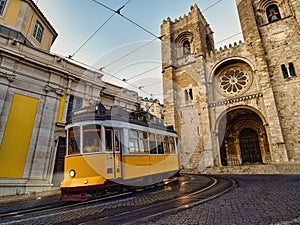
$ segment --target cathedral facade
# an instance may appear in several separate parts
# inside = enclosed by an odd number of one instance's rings
[[[202,172],[212,167],[233,167],[259,165],[300,164],[300,24],[300,5],[298,0],[235,0],[238,12],[243,35],[245,41],[232,44],[216,51],[212,30],[196,4],[192,6],[189,13],[173,21],[169,18],[163,21],[161,26],[162,44],[162,65],[164,100],[164,115],[166,123],[174,126],[179,135],[179,144],[181,156],[181,163],[184,168],[191,171]]]

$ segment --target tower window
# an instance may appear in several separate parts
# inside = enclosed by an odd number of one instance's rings
[[[188,92],[189,91],[185,90],[185,100],[188,101],[189,99]]]
[[[291,77],[296,76],[296,75],[293,63],[289,63],[288,66],[289,64],[289,73]]]
[[[192,89],[189,89],[189,96],[190,100],[193,100],[193,94]]]
[[[268,6],[266,10],[267,15],[269,23],[271,23],[277,21],[281,19],[280,13],[277,5],[273,4],[269,6]]]
[[[41,43],[42,38],[44,30],[44,28],[40,22],[38,21],[37,20],[34,27],[33,36],[37,41]]]
[[[185,92],[185,101],[188,101],[193,100],[193,92],[191,87],[190,89],[186,89]]]
[[[281,68],[283,76],[285,79],[288,78],[288,72],[286,67],[283,63],[281,66]]]
[[[7,0],[0,0],[0,15],[3,15],[4,10],[7,2]]]
[[[184,56],[189,55],[191,54],[190,47],[190,42],[188,41],[184,41],[183,46],[183,54]]]
[[[282,64],[281,67],[282,72],[284,79],[285,79],[296,76],[295,69],[293,63],[289,62],[291,63],[288,63],[288,70],[285,64]]]

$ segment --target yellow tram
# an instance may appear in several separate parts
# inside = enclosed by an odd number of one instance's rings
[[[163,121],[142,110],[129,113],[122,108],[117,106],[112,106],[109,111],[101,104],[74,112],[72,119],[66,126],[67,138],[67,153],[65,158],[64,179],[61,184],[61,201],[68,201],[72,200],[81,201],[87,200],[88,196],[98,194],[109,187],[122,185],[133,186],[142,186],[157,183],[178,173],[179,169],[179,162],[177,142],[177,133],[170,127],[166,127]]]

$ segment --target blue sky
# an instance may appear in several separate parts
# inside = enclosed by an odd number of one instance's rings
[[[138,91],[141,96],[148,97],[152,94],[154,98],[158,98],[162,101],[161,79],[160,42],[155,37],[129,22],[118,14],[113,15],[113,12],[109,10],[92,0],[36,0],[38,6],[56,30],[58,32],[58,36],[52,47],[51,52],[64,56],[73,55],[73,59],[81,62],[95,68],[99,68],[104,67],[105,75],[103,80]],[[190,11],[190,7],[196,3],[199,7],[214,33],[214,39],[217,48],[242,40],[241,30],[235,4],[235,0],[203,0],[201,1],[189,0],[98,0],[97,1],[115,10],[126,4],[126,6],[120,12],[125,16],[146,29],[155,35],[160,37],[160,26],[163,20],[169,17],[173,20],[182,16]],[[104,26],[83,46],[82,46],[100,26]],[[135,53],[126,56],[130,51],[146,45]],[[113,17],[105,24],[103,23],[111,16]],[[232,38],[228,38],[235,34],[239,34]],[[126,78],[126,82],[120,81]]]

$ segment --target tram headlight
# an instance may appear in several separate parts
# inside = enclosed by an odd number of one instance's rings
[[[74,178],[76,174],[75,170],[70,170],[69,172],[69,176],[72,178]]]

